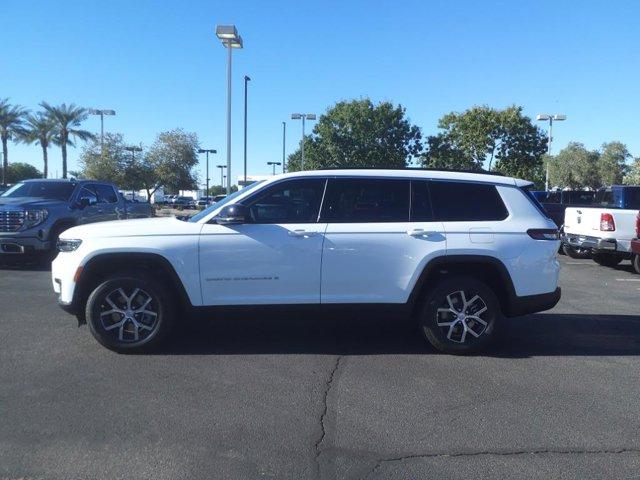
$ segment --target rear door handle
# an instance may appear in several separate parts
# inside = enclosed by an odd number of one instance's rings
[[[406,232],[410,236],[415,237],[428,236],[430,232],[427,232],[423,229],[418,228],[416,229],[411,229]]]
[[[291,230],[288,232],[289,236],[298,237],[307,237],[312,236],[317,234],[317,232],[315,231],[307,231],[303,229],[298,229],[294,230]]]

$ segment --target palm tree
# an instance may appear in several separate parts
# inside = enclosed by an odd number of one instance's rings
[[[44,108],[48,116],[53,120],[55,127],[55,133],[54,144],[61,146],[62,158],[63,178],[67,178],[67,145],[75,146],[72,138],[78,138],[84,141],[94,138],[94,135],[88,131],[75,128],[80,126],[81,122],[85,120],[87,116],[87,110],[72,104],[67,105],[64,103],[58,106],[53,106],[43,101],[40,105]]]
[[[26,127],[21,136],[22,141],[28,144],[36,143],[40,145],[42,149],[44,166],[43,171],[43,178],[48,178],[48,148],[51,142],[55,143],[55,131],[56,125],[50,116],[42,112],[35,114],[28,114],[26,117]]]
[[[8,166],[8,140],[18,138],[23,132],[23,120],[27,111],[23,108],[17,105],[13,105],[8,104],[9,98],[0,99],[0,138],[2,142],[3,158],[1,185],[5,183]]]

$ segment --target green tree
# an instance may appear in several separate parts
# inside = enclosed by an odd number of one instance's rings
[[[618,141],[613,141],[602,145],[602,150],[598,164],[598,173],[601,183],[608,186],[622,183],[627,167],[627,161],[631,156],[626,146],[622,143]]]
[[[444,131],[428,140],[428,148],[422,158],[422,165],[437,168],[454,168],[481,169],[486,163],[489,171],[495,165],[498,170],[508,175],[537,180],[540,179],[543,166],[542,158],[546,150],[547,139],[545,133],[531,122],[530,118],[522,114],[522,107],[513,106],[500,110],[484,106],[475,106],[461,113],[452,112],[443,116],[437,126]]]
[[[96,137],[88,131],[84,130],[78,128],[87,117],[87,113],[86,109],[71,104],[67,105],[64,103],[58,106],[53,106],[43,101],[40,105],[44,108],[47,114],[53,121],[55,125],[55,143],[61,147],[62,157],[62,164],[63,178],[67,178],[67,146],[75,146],[73,139],[78,139],[86,141]]]
[[[191,189],[197,187],[197,178],[193,170],[198,163],[198,156],[199,142],[196,134],[185,132],[181,129],[176,129],[166,132],[160,133],[144,158],[144,168],[142,172],[146,174],[144,178],[145,186],[150,197],[161,185],[172,191],[177,191],[183,189]]]
[[[549,172],[550,186],[555,187],[576,189],[586,187],[596,189],[602,186],[598,167],[600,155],[599,152],[587,150],[582,143],[576,142],[571,142],[555,156],[549,160]]]
[[[305,169],[329,167],[343,168],[356,167],[405,168],[412,159],[420,153],[422,149],[420,129],[406,118],[406,111],[401,105],[395,106],[389,102],[374,104],[370,99],[366,99],[339,102],[329,108],[325,114],[321,115],[310,136],[305,138]],[[299,149],[288,157],[287,171],[296,171],[301,169],[301,153]]]
[[[426,168],[441,169],[481,170],[481,164],[479,164],[470,156],[466,154],[449,140],[445,134],[441,133],[427,138],[427,144],[425,152],[421,158],[421,165]]]
[[[623,183],[629,185],[640,185],[640,157],[636,158],[629,167],[625,176],[624,175]]]
[[[18,183],[23,180],[39,178],[42,178],[42,174],[37,168],[30,164],[20,162],[16,162],[8,166],[6,179],[7,183],[12,184]]]
[[[19,139],[24,131],[24,118],[27,112],[25,109],[17,105],[10,105],[8,98],[0,99],[0,137],[2,144],[3,159],[2,170],[2,176],[0,184],[4,184],[8,182],[7,176],[8,162],[8,141]]]
[[[43,158],[43,178],[48,178],[48,148],[51,143],[55,141],[55,125],[52,119],[47,115],[41,112],[34,114],[27,114],[25,121],[25,127],[20,136],[21,140],[27,144],[31,144],[35,143],[41,146]]]
[[[79,159],[79,164],[84,178],[112,182],[120,187],[129,189],[129,185],[123,185],[125,182],[125,173],[128,166],[128,152],[123,148],[126,146],[122,134],[116,133],[108,133],[104,135],[104,153],[103,151],[100,139],[96,137],[91,138],[88,143],[84,146]]]

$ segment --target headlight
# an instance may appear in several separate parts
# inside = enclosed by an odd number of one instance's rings
[[[58,251],[63,252],[71,252],[77,250],[83,241],[79,239],[58,239],[57,243],[57,247]]]
[[[25,228],[31,228],[41,223],[46,219],[48,215],[48,211],[44,209],[39,210],[26,210],[24,218],[25,220]]]

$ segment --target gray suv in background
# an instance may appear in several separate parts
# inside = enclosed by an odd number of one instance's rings
[[[128,202],[112,183],[87,180],[50,180],[40,179],[23,181],[11,187],[0,196],[0,260],[12,257],[42,254],[46,256],[56,252],[56,241],[61,232],[74,226],[89,223],[132,218],[141,218],[155,216],[151,204]]]

